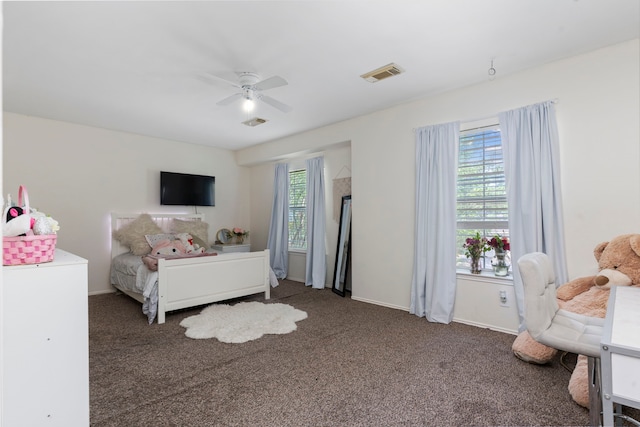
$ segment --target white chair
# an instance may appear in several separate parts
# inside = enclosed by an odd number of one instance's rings
[[[587,356],[589,364],[589,382],[590,426],[597,426],[601,425],[600,417],[602,406],[600,395],[600,345],[605,319],[577,314],[559,308],[556,297],[556,290],[555,277],[552,264],[546,254],[539,252],[523,255],[518,261],[518,266],[524,288],[524,315],[525,325],[531,337],[540,343],[559,350]]]

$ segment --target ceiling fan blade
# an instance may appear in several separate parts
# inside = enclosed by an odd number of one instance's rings
[[[213,81],[217,81],[225,84],[228,85],[239,88],[242,87],[236,82],[232,82],[223,78],[222,78],[210,73],[203,73],[205,74],[201,74],[197,75],[197,78],[205,82],[209,83]]]
[[[237,93],[232,95],[217,102],[216,104],[221,106],[225,106],[230,104],[237,100],[242,98],[244,96],[240,93]]]
[[[261,100],[279,110],[286,113],[290,112],[293,108],[285,104],[270,97],[265,95],[262,95],[258,98]]]
[[[288,85],[287,81],[281,77],[277,76],[272,77],[268,78],[257,83],[253,86],[254,89],[261,90],[266,90],[278,87]]]

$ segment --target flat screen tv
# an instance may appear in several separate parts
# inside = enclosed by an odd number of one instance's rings
[[[211,176],[198,175],[161,171],[160,197],[161,205],[207,206],[215,206],[215,177]]]

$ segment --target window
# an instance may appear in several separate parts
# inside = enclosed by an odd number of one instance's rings
[[[457,239],[456,243],[458,250],[456,266],[460,268],[468,267],[469,263],[462,246],[466,239],[478,232],[489,239],[497,234],[503,237],[509,237],[506,189],[503,157],[500,132],[498,125],[493,125],[460,132],[457,191]],[[493,251],[486,253],[481,262],[481,268],[491,268],[491,259],[494,254]]]
[[[289,205],[288,228],[289,239],[288,244],[289,249],[298,250],[307,250],[306,193],[307,174],[305,170],[289,171]]]

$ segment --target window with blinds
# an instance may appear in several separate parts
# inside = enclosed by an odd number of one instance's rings
[[[288,219],[289,249],[300,250],[306,250],[307,246],[306,195],[306,191],[307,175],[306,170],[289,171],[289,214]]]
[[[467,238],[473,236],[477,232],[489,239],[497,234],[503,237],[509,237],[506,189],[503,156],[500,131],[498,125],[484,127],[460,132],[457,191],[457,246],[458,250],[457,267],[468,267],[468,261],[462,246]],[[493,252],[487,252],[485,258],[481,260],[484,268],[490,268],[490,262]]]

